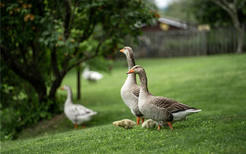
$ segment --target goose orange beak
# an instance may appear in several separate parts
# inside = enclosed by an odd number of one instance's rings
[[[126,73],[129,74],[134,73],[134,71],[135,70],[131,69]]]
[[[124,53],[124,49],[121,49],[120,52]]]

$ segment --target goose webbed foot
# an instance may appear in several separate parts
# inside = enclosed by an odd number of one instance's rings
[[[142,121],[141,121],[143,125],[144,121],[144,118],[142,116]]]
[[[171,130],[173,130],[173,127],[171,122],[167,122],[168,125]]]
[[[158,126],[157,130],[160,131],[161,127],[161,125],[159,123]]]
[[[137,123],[138,126],[140,122],[140,117],[137,117],[136,121]]]

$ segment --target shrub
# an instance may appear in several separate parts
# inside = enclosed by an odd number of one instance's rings
[[[7,69],[7,68],[2,62],[0,71],[1,71],[0,95],[1,96],[0,113],[1,120],[0,123],[0,130],[1,128],[0,136],[1,140],[14,139],[18,137],[18,133],[24,128],[28,126],[32,125],[38,122],[39,120],[44,119],[51,117],[51,113],[48,112],[48,107],[51,102],[48,102],[41,104],[38,102],[38,98],[30,85],[21,79],[11,71]]]

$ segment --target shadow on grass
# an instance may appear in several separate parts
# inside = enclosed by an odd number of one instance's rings
[[[26,129],[20,134],[19,139],[23,139],[40,136],[41,135],[46,135],[51,134],[60,133],[68,131],[75,130],[73,125],[71,121],[67,119],[63,112],[62,114],[56,116],[49,120],[46,120],[42,121],[37,125]],[[82,129],[88,129],[93,127],[103,125],[112,124],[112,122],[118,120],[123,119],[130,117],[134,117],[130,115],[127,117],[126,116],[125,112],[115,111],[104,111],[102,112],[98,112],[98,114],[92,118],[92,120],[83,124],[83,125],[87,126],[86,127]],[[81,126],[79,126],[79,129],[81,129]]]

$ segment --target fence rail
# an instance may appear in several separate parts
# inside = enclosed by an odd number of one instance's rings
[[[137,57],[167,57],[188,56],[209,55],[213,54],[226,53],[232,53],[236,51],[237,43],[237,38],[236,31],[232,28],[221,28],[219,29],[213,29],[209,31],[187,30],[168,31],[164,32],[165,31],[153,32],[146,32],[141,36],[139,37],[138,41],[138,45],[133,45],[134,50]],[[245,49],[245,42],[244,47]],[[245,41],[246,43],[246,38]]]

